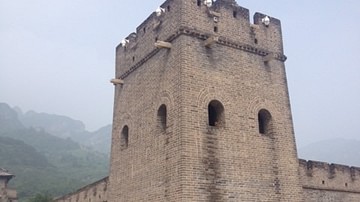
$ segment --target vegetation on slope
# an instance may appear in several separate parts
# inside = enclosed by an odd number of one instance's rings
[[[65,194],[85,185],[100,179],[108,174],[108,155],[100,153],[80,145],[69,138],[63,139],[52,135],[39,128],[25,128],[17,118],[16,112],[4,104],[0,104],[0,166],[8,170],[17,176],[11,181],[10,186],[17,189],[20,202],[32,198],[36,198],[36,193],[43,193],[46,195],[57,196]]]

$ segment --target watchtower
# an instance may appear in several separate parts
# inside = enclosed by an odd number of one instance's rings
[[[109,201],[161,201],[303,201],[298,169],[299,165],[297,157],[284,63],[286,58],[283,52],[281,25],[278,19],[259,13],[254,14],[254,23],[250,22],[249,10],[240,6],[233,0],[204,1],[200,0],[167,0],[160,8],[150,16],[116,48],[116,78],[112,81],[115,85],[115,97],[111,157]]]

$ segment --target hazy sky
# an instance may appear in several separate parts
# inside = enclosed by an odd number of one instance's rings
[[[25,111],[29,110],[66,115],[84,122],[89,130],[93,130],[112,122],[113,87],[108,81],[114,77],[114,57],[115,47],[164,1],[162,0],[106,0],[0,0],[0,102],[5,102],[13,106],[18,106]],[[360,70],[359,66],[360,48],[360,0],[304,0],[300,1],[280,0],[273,1],[263,0],[237,0],[238,4],[249,9],[253,13],[259,11],[281,19],[282,23],[285,48],[287,73],[297,142],[299,146],[320,140],[338,137],[360,139]]]

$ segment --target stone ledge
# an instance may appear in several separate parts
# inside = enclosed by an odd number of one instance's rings
[[[326,188],[311,186],[303,186],[303,189],[307,189],[314,190],[323,191],[338,192],[352,193],[356,194],[360,194],[360,191],[351,190],[339,189],[330,188]]]

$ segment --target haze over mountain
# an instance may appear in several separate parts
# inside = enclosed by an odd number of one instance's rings
[[[17,113],[18,111],[18,117],[22,124],[26,127],[31,127],[35,128],[44,129],[48,132],[58,137],[65,138],[71,137],[75,135],[88,132],[85,129],[85,125],[80,121],[74,120],[68,117],[64,116],[50,114],[44,113],[38,113],[34,111],[29,111],[23,114],[18,107]]]
[[[108,168],[109,162],[108,155],[96,151],[90,147],[85,147],[74,141],[69,137],[61,138],[48,133],[44,128],[40,127],[25,127],[19,119],[18,116],[19,109],[15,110],[11,108],[6,104],[0,102],[0,167],[4,168],[15,174],[16,178],[11,181],[11,185],[17,189],[20,198],[20,202],[24,201],[29,197],[37,193],[48,193],[54,196],[62,195],[99,179],[108,175]],[[50,116],[49,120],[46,120],[46,116],[41,115],[45,122],[50,123],[54,123],[53,118],[58,116]],[[33,121],[39,123],[35,112],[31,112],[31,116],[35,117]],[[62,117],[58,120],[65,120],[69,121],[71,119]]]
[[[103,127],[93,132],[90,132],[85,129],[86,128],[83,122],[65,116],[45,113],[38,113],[34,111],[29,111],[24,114],[19,107],[15,107],[14,109],[17,113],[19,120],[25,127],[29,128],[33,128],[37,130],[43,130],[52,135],[62,138],[69,138],[83,146],[86,146],[103,153],[108,154],[110,153],[110,142],[112,126],[110,124]]]

